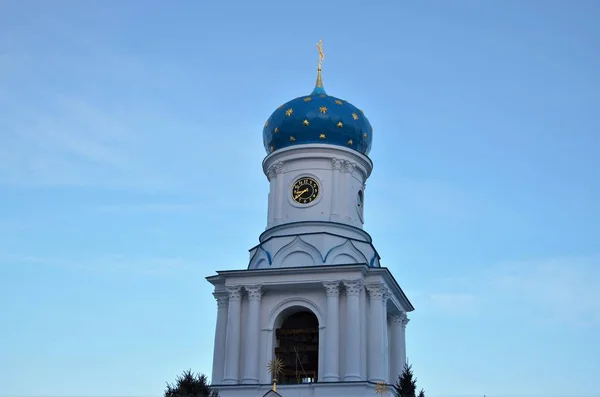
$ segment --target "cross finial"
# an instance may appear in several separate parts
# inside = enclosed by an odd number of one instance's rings
[[[321,71],[322,69],[322,62],[325,56],[324,57],[323,48],[323,42],[321,38],[317,44],[317,48],[319,53],[319,57],[318,70]]]
[[[325,56],[324,57],[323,48],[323,43],[322,39],[320,39],[317,44],[317,48],[319,53],[319,60],[318,67],[317,80],[315,85],[315,89],[313,90],[312,95],[319,94],[325,94],[325,92],[323,86],[321,73],[322,69],[322,62]]]

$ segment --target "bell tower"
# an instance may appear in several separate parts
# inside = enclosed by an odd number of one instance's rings
[[[319,60],[316,85],[311,94],[293,99],[278,107],[264,124],[263,141],[267,154],[263,162],[263,171],[270,184],[266,230],[259,237],[259,244],[251,249],[247,269],[219,271],[206,279],[214,285],[218,308],[213,364],[212,383],[223,397],[267,394],[273,380],[267,365],[276,360],[282,365],[277,375],[278,393],[304,396],[373,395],[377,384],[394,383],[406,360],[405,329],[408,322],[407,312],[415,310],[389,270],[380,266],[380,258],[368,233],[363,230],[365,211],[365,186],[374,166],[368,155],[372,142],[372,126],[362,111],[347,101],[326,94],[322,81],[323,49],[318,41]]]

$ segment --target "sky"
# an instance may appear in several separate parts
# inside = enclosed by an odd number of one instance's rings
[[[326,91],[363,109],[375,129],[371,157],[375,166],[365,194],[365,226],[382,258],[416,308],[407,327],[407,352],[419,384],[429,397],[599,397],[600,343],[600,48],[600,2],[593,0],[296,1],[148,1],[2,0],[0,12],[0,396],[161,396],[167,383],[187,368],[210,375],[216,308],[210,285],[204,278],[220,270],[246,268],[249,252],[266,226],[268,183],[262,171],[262,125],[279,104],[313,91],[318,54],[314,44],[324,39],[323,79]]]

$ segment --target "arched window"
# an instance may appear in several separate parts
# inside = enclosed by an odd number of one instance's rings
[[[312,383],[317,381],[318,377],[319,335],[319,326],[317,317],[311,311],[303,310],[292,313],[284,318],[280,328],[276,328],[276,342],[275,355],[283,361],[283,370],[279,378],[279,382],[283,384],[298,383]]]

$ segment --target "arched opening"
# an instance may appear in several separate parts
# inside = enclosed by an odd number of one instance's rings
[[[283,370],[279,377],[279,382],[283,384],[310,383],[316,382],[318,378],[319,338],[319,323],[315,314],[304,308],[296,307],[284,314],[279,326],[276,330],[275,335],[276,341],[275,356],[283,361]]]

